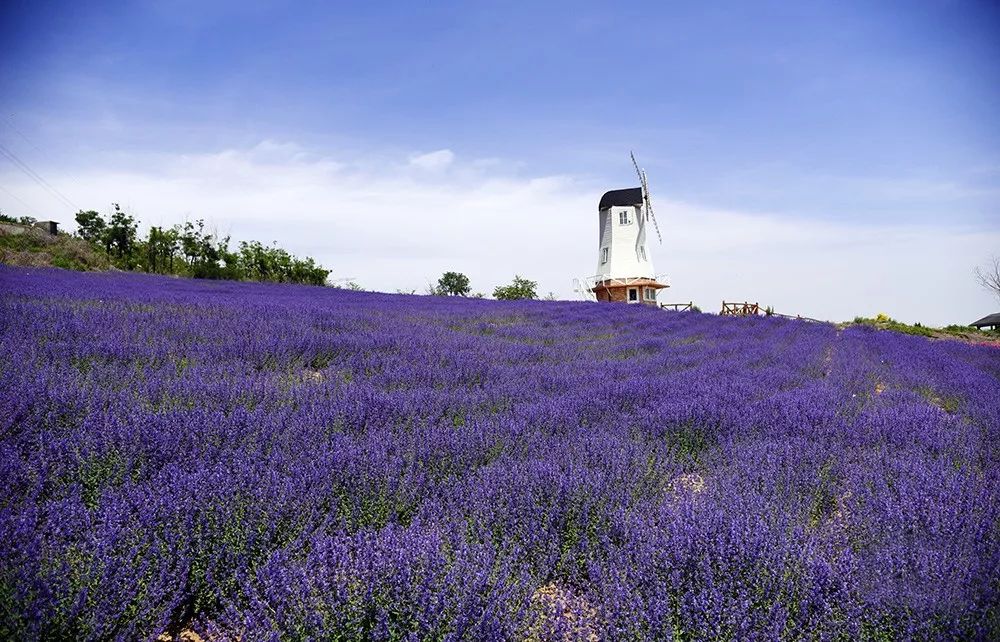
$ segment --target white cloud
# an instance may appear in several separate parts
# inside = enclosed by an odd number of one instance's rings
[[[105,208],[112,200],[128,207],[146,224],[169,225],[187,217],[200,218],[235,239],[275,240],[294,253],[310,255],[334,270],[332,278],[352,276],[365,287],[385,291],[422,289],[447,269],[468,273],[475,289],[488,293],[518,273],[539,281],[541,291],[572,298],[572,278],[593,274],[597,260],[597,202],[605,186],[566,176],[522,176],[517,165],[491,159],[458,163],[449,149],[413,157],[334,159],[290,143],[266,141],[247,149],[232,149],[216,153],[134,158],[127,163],[74,171],[72,177],[38,165],[34,168],[84,208]],[[905,320],[931,324],[966,323],[998,307],[975,284],[971,271],[1000,247],[1000,232],[940,226],[864,225],[801,220],[724,210],[666,199],[657,194],[657,212],[665,243],[651,248],[657,269],[670,275],[673,286],[662,297],[671,301],[694,301],[707,310],[716,310],[722,299],[759,301],[787,313],[838,320],[884,312]],[[0,185],[41,212],[68,225],[73,216],[36,185],[13,170],[0,175]],[[25,208],[0,190],[0,210],[17,216]]]
[[[410,165],[423,170],[436,171],[442,170],[450,166],[454,159],[454,153],[448,149],[442,149],[433,152],[412,156],[409,161]]]

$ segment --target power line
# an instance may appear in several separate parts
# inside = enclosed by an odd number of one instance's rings
[[[17,166],[20,170],[45,189],[48,193],[75,210],[81,209],[76,205],[67,197],[26,164],[4,145],[0,144],[0,153]]]
[[[7,116],[5,124],[8,127],[16,133],[31,147],[40,154],[44,154],[41,149],[40,149],[17,127],[13,123],[13,114]]]
[[[51,195],[70,207],[78,209],[72,201],[44,179],[41,175],[36,172],[9,149],[0,143],[0,155],[4,156],[13,163],[24,173],[31,178]]]
[[[19,136],[33,149],[41,156],[45,157],[45,152],[36,145],[21,129],[14,124],[15,114],[8,114],[4,123],[4,125],[13,131]],[[70,183],[78,188],[79,183],[75,179],[73,176],[64,176],[64,178],[68,178]],[[77,210],[82,209],[71,202],[71,206]]]
[[[42,216],[38,211],[29,204],[2,186],[0,186],[0,191],[2,191],[12,198],[19,202],[26,208],[35,214],[40,217]]]

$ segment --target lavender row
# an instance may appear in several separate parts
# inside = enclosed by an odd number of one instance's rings
[[[1000,625],[1000,353],[994,348],[771,318],[735,319],[620,305],[487,301],[360,293],[320,288],[185,280],[127,274],[76,274],[0,267],[0,593],[0,638],[134,640],[189,628],[216,640],[441,640],[988,639]]]

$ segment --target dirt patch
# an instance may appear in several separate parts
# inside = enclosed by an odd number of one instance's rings
[[[308,383],[321,383],[325,381],[326,377],[322,371],[309,368],[305,368],[301,374],[301,381]]]
[[[184,629],[176,635],[172,635],[168,633],[161,633],[156,639],[157,642],[205,642],[204,638],[193,631],[189,629]]]
[[[696,473],[689,473],[680,476],[674,479],[669,486],[669,490],[676,494],[684,493],[699,494],[704,492],[706,486],[704,478],[700,475]]]
[[[530,608],[529,625],[524,642],[567,642],[574,641],[599,642],[597,611],[589,605],[585,597],[577,595],[553,582],[538,588],[532,595]]]

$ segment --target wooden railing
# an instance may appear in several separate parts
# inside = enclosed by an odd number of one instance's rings
[[[723,301],[720,315],[747,316],[760,314],[760,308],[758,303],[740,302],[727,302]]]
[[[783,318],[790,319],[813,322],[822,323],[824,322],[822,320],[806,317],[799,315],[790,315],[774,312],[770,315]]]
[[[797,315],[791,315],[779,313],[770,308],[765,309],[761,309],[757,302],[752,303],[748,302],[727,302],[723,301],[720,315],[739,316],[750,316],[762,314],[768,316],[774,316],[791,319],[814,322],[822,322],[821,320]]]
[[[693,306],[693,300],[692,302],[682,303],[663,303],[659,304],[662,309],[670,309],[676,311],[680,311],[691,310]]]

